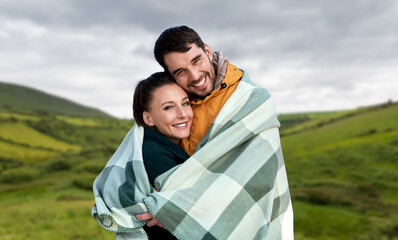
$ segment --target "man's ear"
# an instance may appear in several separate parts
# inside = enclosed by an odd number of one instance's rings
[[[143,113],[143,119],[146,125],[150,126],[154,126],[154,124],[151,117],[150,113],[149,113],[145,111]]]
[[[207,55],[209,58],[211,62],[213,59],[213,54],[210,48],[207,44],[204,44],[206,56]]]

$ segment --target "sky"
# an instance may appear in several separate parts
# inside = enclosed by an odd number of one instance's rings
[[[349,109],[391,101],[398,101],[398,0],[350,0],[346,1],[324,0],[287,0],[205,1],[153,0],[149,1],[127,0],[0,0],[0,81],[25,85],[88,106],[97,108],[116,117],[132,119],[132,95],[137,82],[162,69],[155,60],[153,54],[154,43],[163,30],[173,26],[186,25],[196,30],[213,51],[221,51],[232,64],[247,71],[253,81],[271,92],[279,114],[298,112],[327,111]]]

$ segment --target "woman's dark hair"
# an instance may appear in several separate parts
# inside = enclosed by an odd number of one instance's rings
[[[133,113],[135,121],[139,126],[152,128],[146,124],[143,119],[143,115],[144,111],[149,111],[149,106],[153,98],[153,93],[156,89],[161,87],[165,85],[176,83],[173,78],[169,73],[165,72],[156,72],[147,78],[138,82],[138,83],[135,89],[133,101]]]
[[[155,58],[160,65],[167,71],[168,71],[167,67],[164,61],[164,55],[168,53],[174,52],[178,52],[183,53],[189,51],[190,47],[187,46],[193,43],[197,46],[205,50],[204,44],[197,32],[190,28],[186,26],[176,26],[165,30],[158,38],[155,44],[154,51]]]

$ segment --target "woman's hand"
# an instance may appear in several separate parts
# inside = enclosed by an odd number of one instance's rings
[[[145,213],[136,215],[136,218],[141,221],[145,221],[148,220],[147,224],[145,224],[149,227],[158,226],[164,228],[162,224],[161,224],[148,212]],[[153,190],[154,192],[158,192],[154,187]]]
[[[157,219],[156,219],[148,212],[145,213],[136,215],[136,218],[141,221],[145,221],[148,220],[147,224],[145,224],[149,227],[158,226],[164,228],[163,225],[158,222]]]

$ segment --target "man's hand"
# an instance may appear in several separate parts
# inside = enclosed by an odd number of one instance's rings
[[[145,224],[149,227],[158,226],[164,228],[162,224],[161,224],[148,212],[146,213],[136,215],[136,218],[139,220],[144,221],[148,220],[147,224]]]

